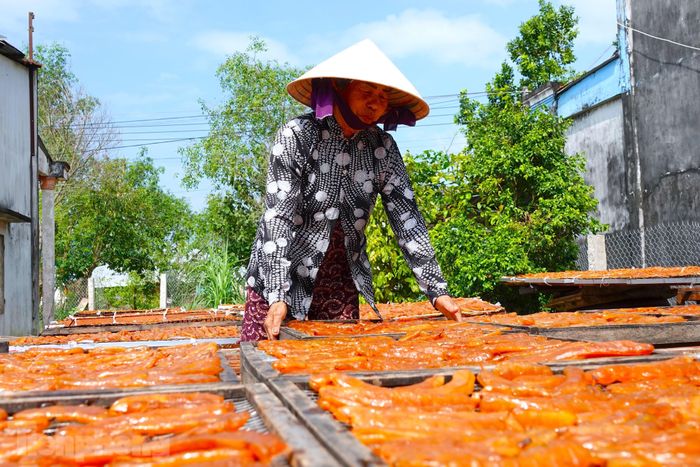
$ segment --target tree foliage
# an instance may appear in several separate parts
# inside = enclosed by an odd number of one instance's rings
[[[572,6],[561,5],[557,10],[549,1],[539,0],[539,13],[521,24],[519,28],[520,35],[507,44],[507,49],[511,59],[517,66],[519,71],[523,78],[519,86],[532,90],[550,81],[565,81],[573,77],[573,70],[570,66],[575,60],[573,48],[573,42],[578,33],[577,20]]]
[[[104,303],[97,306],[106,309],[113,309],[128,308],[134,310],[153,309],[159,307],[159,283],[141,274],[134,272],[129,272],[126,286],[107,287],[102,289]]]
[[[379,302],[414,301],[420,299],[422,295],[412,272],[409,268],[397,243],[380,199],[379,198],[366,229],[368,255],[372,268],[375,297]],[[444,153],[436,151],[426,151],[418,159],[408,153],[404,156],[405,164],[411,177],[417,203],[429,229],[445,217],[441,209],[442,205],[439,201],[445,186],[444,173],[450,165],[450,160]]]
[[[211,129],[207,137],[181,151],[186,167],[184,182],[187,187],[195,187],[205,179],[214,185],[215,193],[209,199],[200,233],[205,238],[225,238],[228,242],[229,253],[240,262],[247,261],[254,236],[257,222],[261,213],[270,146],[279,127],[291,118],[304,112],[303,107],[286,94],[285,85],[304,71],[273,60],[263,60],[266,49],[264,41],[253,37],[247,51],[234,53],[217,69],[217,77],[225,98],[224,103],[213,108],[201,102],[202,111],[207,115]]]
[[[42,65],[39,77],[39,132],[53,159],[69,162],[70,168],[68,180],[57,185],[55,206],[57,280],[59,284],[89,276],[95,267],[104,264],[117,271],[128,272],[133,276],[157,269],[165,269],[176,256],[176,248],[188,238],[189,209],[184,201],[165,192],[158,186],[161,172],[143,152],[139,160],[109,159],[109,148],[117,142],[118,136],[107,114],[98,99],[86,93],[70,67],[70,54],[67,48],[58,44],[37,46],[35,57]],[[128,300],[136,300],[132,292]]]
[[[176,249],[188,236],[187,222],[190,210],[184,201],[162,190],[159,184],[159,176],[162,170],[154,166],[152,160],[143,155],[138,160],[108,159],[97,161],[92,165],[89,177],[56,208],[56,257],[58,282],[63,283],[90,275],[96,266],[105,265],[118,272],[134,272],[143,274],[148,271],[165,270],[176,255]]]
[[[439,262],[453,294],[460,296],[479,296],[504,302],[515,309],[528,304],[514,290],[499,284],[500,276],[547,270],[571,269],[577,254],[576,236],[600,230],[601,226],[591,215],[597,203],[583,179],[584,161],[580,155],[568,155],[565,150],[566,134],[569,122],[543,108],[531,109],[520,102],[518,90],[521,86],[538,84],[535,80],[545,76],[549,79],[561,70],[551,67],[552,51],[570,50],[570,41],[575,37],[573,11],[566,9],[553,13],[550,3],[540,1],[541,13],[521,26],[521,36],[511,43],[528,51],[528,66],[518,63],[523,76],[517,84],[513,67],[506,63],[486,86],[487,96],[485,103],[468,97],[466,90],[461,95],[456,122],[463,127],[468,145],[460,154],[448,155],[436,152],[427,152],[415,158],[406,156],[407,167],[415,185],[416,198],[426,219]],[[385,301],[401,301],[416,298],[418,292],[394,242],[388,243],[387,223],[382,212],[375,210],[368,228],[368,242],[378,294]],[[531,41],[541,39],[531,34],[543,24],[551,24],[555,13],[564,16],[565,21],[557,16],[557,31],[545,48],[529,47]]]
[[[471,99],[464,92],[461,97],[461,110],[456,121],[465,126],[468,145],[464,153],[454,158],[451,186],[461,188],[446,190],[445,202],[455,207],[453,216],[436,228],[436,240],[439,245],[438,255],[455,292],[459,294],[479,293],[494,296],[497,290],[502,297],[506,289],[496,287],[499,276],[542,270],[558,270],[572,268],[577,255],[576,236],[600,230],[600,224],[591,217],[597,203],[583,178],[584,160],[580,155],[568,155],[565,150],[566,134],[569,122],[543,108],[531,109],[501,92],[490,91],[488,102],[483,104]],[[506,79],[500,72],[489,89],[496,89],[494,83]]]

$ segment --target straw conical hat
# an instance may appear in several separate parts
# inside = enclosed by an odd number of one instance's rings
[[[378,47],[370,39],[366,39],[353,45],[322,62],[287,85],[287,90],[291,96],[306,106],[310,106],[311,100],[312,82],[313,78],[339,78],[369,82],[392,88],[389,94],[389,105],[396,108],[405,107],[413,112],[417,120],[424,118],[429,112],[429,107],[412,84]]]

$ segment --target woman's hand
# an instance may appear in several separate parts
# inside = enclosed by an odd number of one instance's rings
[[[274,340],[278,339],[281,324],[286,316],[288,308],[286,302],[280,301],[270,305],[267,316],[264,321],[264,327],[269,340]]]
[[[449,295],[442,295],[437,298],[434,305],[436,309],[445,315],[449,319],[461,322],[462,318],[459,307],[452,299]]]

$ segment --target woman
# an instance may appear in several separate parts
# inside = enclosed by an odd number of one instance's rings
[[[428,114],[429,108],[412,85],[371,41],[365,40],[326,60],[288,85],[289,95],[313,109],[312,113],[294,119],[281,128],[272,147],[267,179],[266,207],[256,235],[247,274],[247,291],[242,340],[276,339],[282,322],[289,313],[296,319],[350,319],[359,317],[359,292],[375,310],[370,266],[365,249],[366,243],[364,231],[377,195],[381,195],[392,228],[423,293],[429,297],[435,307],[449,318],[460,320],[459,309],[447,293],[447,284],[443,278],[422,217],[417,209],[409,178],[394,139],[386,132],[401,124],[413,125]],[[384,131],[376,127],[377,123],[384,123]]]

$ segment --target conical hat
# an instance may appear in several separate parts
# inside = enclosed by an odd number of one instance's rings
[[[306,106],[310,106],[311,102],[312,82],[313,78],[337,78],[366,81],[393,89],[389,94],[389,105],[396,108],[405,107],[412,111],[418,121],[429,114],[429,107],[412,84],[378,47],[370,39],[366,39],[353,45],[322,62],[287,85],[287,90],[292,97]]]

